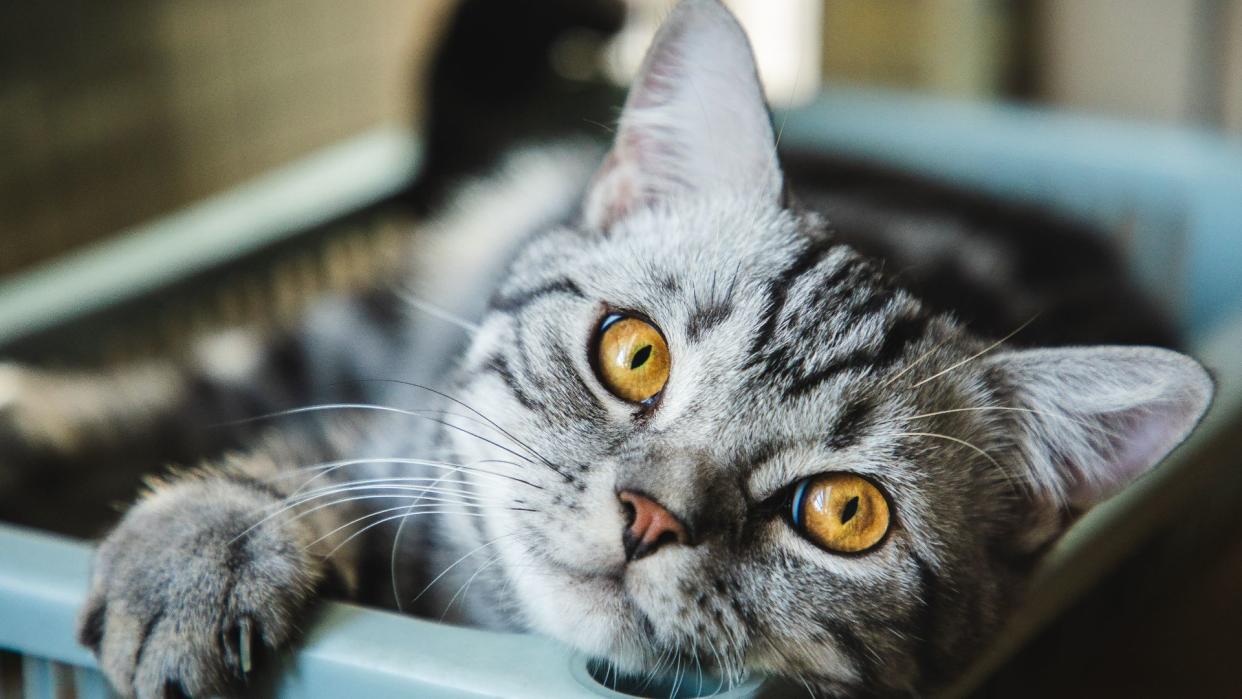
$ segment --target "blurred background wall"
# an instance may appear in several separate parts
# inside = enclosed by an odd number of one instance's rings
[[[418,123],[424,70],[457,0],[357,0],[347,3],[324,0],[10,0],[0,4],[0,276],[193,202],[328,144],[380,125]],[[810,98],[822,81],[882,86],[970,99],[1015,100],[1118,117],[1242,132],[1242,0],[730,0],[751,30],[776,107]],[[667,6],[669,0],[629,0],[632,22],[607,53],[609,65],[596,70],[573,64],[574,51],[555,54],[563,70],[585,79],[603,72],[623,82]]]
[[[316,149],[384,123],[406,123],[419,108],[411,86],[424,68],[452,0],[352,0],[346,4],[329,0],[7,0],[0,4],[0,274],[12,271],[200,199]]]

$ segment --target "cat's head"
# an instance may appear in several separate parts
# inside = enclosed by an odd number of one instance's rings
[[[712,0],[679,4],[657,37],[627,101],[611,152],[589,189],[579,224],[539,234],[520,251],[465,359],[459,396],[499,425],[466,424],[499,446],[449,430],[452,449],[463,461],[484,463],[499,475],[473,475],[480,502],[501,506],[477,521],[519,622],[636,671],[696,663],[731,674],[746,669],[795,676],[826,690],[933,687],[970,657],[1010,607],[1036,557],[1062,532],[1070,517],[1113,493],[1154,465],[1190,431],[1210,401],[1211,382],[1196,362],[1170,351],[1144,348],[1011,349],[980,339],[889,283],[877,265],[834,241],[828,223],[786,206],[772,128],[746,37],[728,11]]]

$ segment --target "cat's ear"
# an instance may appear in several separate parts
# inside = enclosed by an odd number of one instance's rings
[[[1146,347],[1086,347],[1006,352],[988,359],[998,386],[1012,394],[1024,432],[1019,440],[1030,471],[1027,475],[1037,499],[1046,504],[1083,510],[1109,497],[1156,465],[1191,432],[1201,419],[1211,400],[1215,387],[1206,370],[1193,359],[1172,351]]]
[[[782,185],[772,126],[748,39],[737,21],[718,0],[684,0],[676,6],[656,36],[629,94],[620,119],[613,147],[590,187],[583,212],[588,226],[604,229],[634,209],[691,192],[732,191],[779,201]]]

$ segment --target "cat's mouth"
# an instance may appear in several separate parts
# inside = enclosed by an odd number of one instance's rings
[[[680,647],[694,647],[677,619],[684,618],[687,604],[684,591],[701,572],[703,551],[673,545],[636,560],[627,560],[621,536],[609,534],[623,530],[621,511],[614,516],[582,523],[568,517],[563,526],[517,520],[515,529],[522,544],[506,546],[505,569],[513,600],[521,604],[523,624],[527,629],[553,637],[595,657],[604,658],[626,671],[643,672],[662,657],[666,659]],[[613,488],[602,489],[601,501],[615,499]]]
[[[605,593],[614,594],[623,598],[627,597],[625,586],[624,570],[604,569],[589,569],[571,565],[551,557],[544,557],[544,562],[548,569],[548,573],[564,579],[574,585],[587,586],[592,589]]]

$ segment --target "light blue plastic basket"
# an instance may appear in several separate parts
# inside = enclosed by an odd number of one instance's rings
[[[1017,108],[950,102],[888,93],[830,90],[812,106],[777,116],[786,144],[826,149],[920,170],[1002,195],[1048,204],[1128,234],[1133,264],[1146,284],[1183,319],[1195,352],[1216,372],[1222,391],[1205,425],[1155,475],[1085,517],[1053,552],[1028,605],[957,691],[969,689],[1145,536],[1176,503],[1230,464],[1207,463],[1200,457],[1220,432],[1238,423],[1242,401],[1242,283],[1242,146],[1214,135]],[[258,242],[279,239],[395,192],[416,162],[417,152],[409,135],[379,131],[89,251],[6,283],[0,290],[0,344],[143,293],[172,278],[217,265]],[[328,604],[303,645],[274,677],[273,694],[285,697],[522,697],[621,696],[598,685],[587,670],[587,659],[548,639],[459,628],[341,604]],[[89,654],[74,642],[74,618],[86,588],[90,545],[0,524],[0,648],[21,654],[23,695],[33,698],[110,696]],[[154,245],[167,251],[159,268],[134,267],[133,255]],[[775,691],[756,680],[724,696],[751,696]]]

